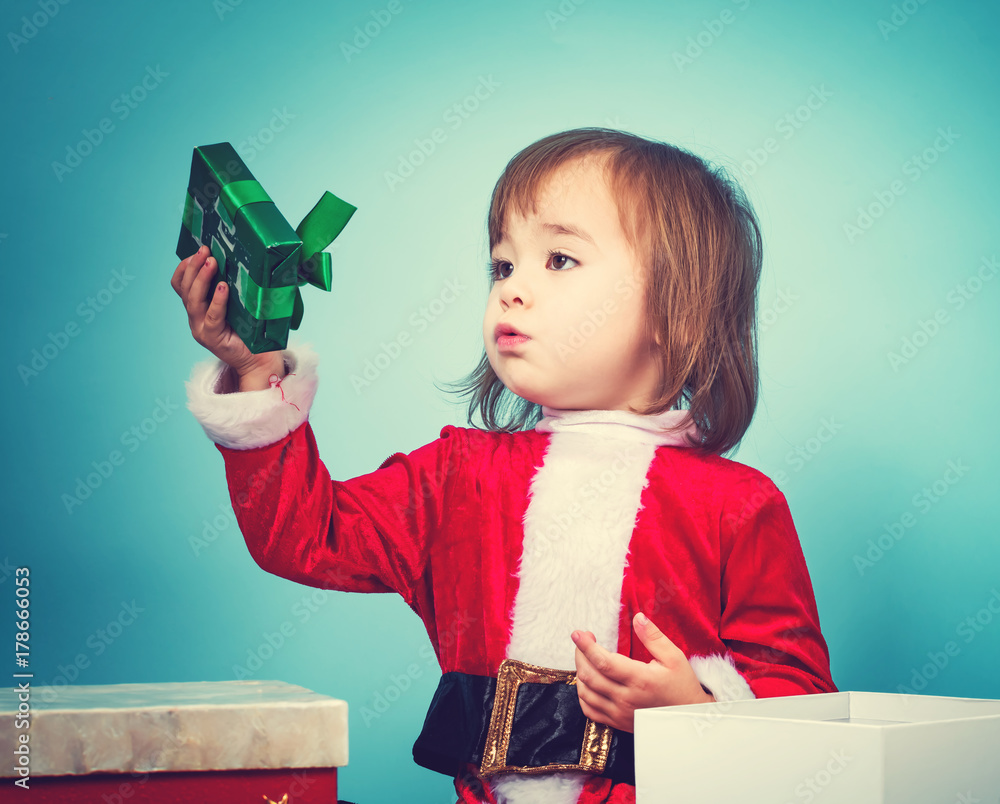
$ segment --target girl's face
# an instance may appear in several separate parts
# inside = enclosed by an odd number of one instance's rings
[[[559,409],[636,409],[654,398],[660,372],[655,346],[644,334],[644,272],[619,226],[617,207],[602,174],[601,161],[590,158],[564,164],[540,191],[536,213],[526,218],[512,215],[506,223],[503,239],[493,248],[494,281],[484,317],[484,338],[487,356],[497,376],[511,392],[532,402]],[[516,330],[527,338],[498,337],[508,327]]]

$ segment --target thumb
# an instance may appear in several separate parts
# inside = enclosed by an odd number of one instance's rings
[[[675,644],[650,620],[641,612],[633,618],[633,627],[643,644],[654,658],[662,663],[678,650]]]

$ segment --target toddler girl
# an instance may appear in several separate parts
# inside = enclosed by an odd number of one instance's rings
[[[307,419],[317,386],[317,356],[305,343],[279,353],[251,354],[225,322],[226,284],[205,302],[216,267],[204,248],[177,267],[171,283],[184,302],[194,338],[220,359],[197,364],[188,383],[189,407],[224,457],[232,503],[249,550],[261,568],[297,582],[331,590],[399,593],[424,623],[444,674],[413,752],[419,764],[454,776],[459,802],[634,802],[633,725],[636,708],[836,691],[806,565],[785,497],[763,473],[721,456],[737,447],[751,421],[757,401],[756,297],[761,266],[761,238],[753,211],[738,187],[689,152],[622,132],[590,127],[551,135],[527,147],[510,161],[495,187],[489,214],[490,288],[483,325],[485,355],[460,388],[486,428],[443,427],[438,439],[407,454],[395,453],[372,473],[344,481],[330,480]]]

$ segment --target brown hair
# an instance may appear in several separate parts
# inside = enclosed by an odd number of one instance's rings
[[[704,453],[722,455],[737,448],[754,416],[759,390],[756,323],[758,286],[762,261],[762,240],[756,216],[741,187],[720,167],[711,168],[704,160],[681,148],[612,129],[589,127],[557,133],[538,140],[515,155],[506,166],[493,191],[487,223],[491,251],[496,246],[509,213],[527,214],[548,178],[563,165],[591,155],[603,158],[610,191],[618,203],[620,226],[646,271],[646,329],[662,345],[660,383],[656,398],[641,415],[687,408],[702,433],[702,441],[690,445]],[[477,367],[453,386],[450,392],[469,397],[468,422],[478,410],[486,429],[509,432],[533,428],[541,417],[541,406],[510,393],[492,370],[485,351]]]

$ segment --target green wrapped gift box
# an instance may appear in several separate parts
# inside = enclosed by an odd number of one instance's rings
[[[327,191],[294,231],[232,146],[227,142],[195,148],[176,256],[183,260],[195,253],[203,244],[208,246],[218,265],[218,275],[207,291],[210,299],[219,280],[228,282],[227,321],[253,354],[286,349],[289,330],[298,328],[304,311],[299,286],[308,283],[327,291],[331,290],[331,257],[324,250],[345,227],[357,208]]]

